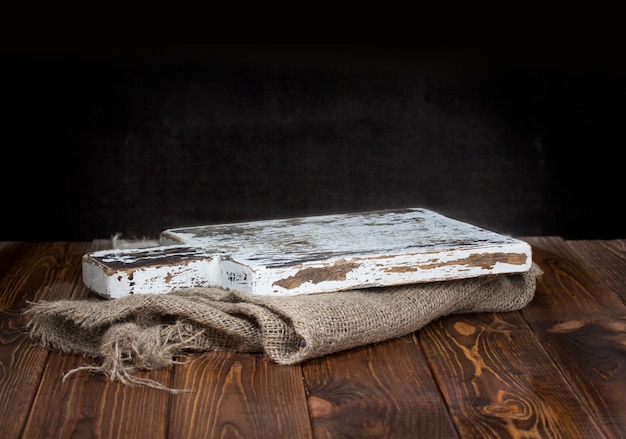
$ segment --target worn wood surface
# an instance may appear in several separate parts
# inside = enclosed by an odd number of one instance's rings
[[[528,271],[531,264],[531,247],[525,242],[468,224],[425,209],[404,209],[269,220],[164,230],[161,234],[162,246],[146,249],[119,250],[95,252],[85,256],[83,262],[84,282],[94,291],[104,296],[115,298],[134,293],[164,293],[180,287],[216,286],[251,294],[284,296],[289,295],[339,291],[348,289],[407,284]]]
[[[295,366],[278,366],[263,356],[218,352],[190,355],[187,363],[142,375],[171,386],[192,391],[173,395],[157,389],[113,384],[104,377],[80,372],[62,382],[65,372],[91,360],[48,350],[35,346],[28,337],[22,311],[30,301],[87,297],[88,291],[81,279],[82,254],[104,248],[106,241],[87,243],[0,242],[0,438],[68,437],[171,438],[187,437],[400,438],[426,437],[441,438],[626,438],[626,369],[625,240],[597,241],[565,241],[557,236],[520,238],[532,245],[533,259],[544,271],[532,303],[519,312],[468,314],[441,318],[415,333],[399,338],[310,360]]]

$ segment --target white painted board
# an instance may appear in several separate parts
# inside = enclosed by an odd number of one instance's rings
[[[409,208],[400,210],[388,210],[280,219],[168,229],[161,233],[160,246],[146,249],[109,250],[87,254],[83,259],[83,277],[86,285],[99,294],[113,298],[135,293],[164,293],[186,286],[216,286],[252,294],[287,296],[444,280],[529,271],[532,261],[531,248],[526,242],[447,217],[426,209]]]

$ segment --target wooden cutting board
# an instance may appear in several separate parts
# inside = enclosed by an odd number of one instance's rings
[[[447,217],[426,209],[410,208],[399,210],[387,210],[189,227],[164,230],[161,234],[159,247],[98,251],[84,255],[82,266],[84,283],[91,289],[104,297],[117,298],[130,294],[147,293],[165,293],[179,288],[203,286],[216,286],[251,294],[286,296],[456,279],[528,271],[532,262],[531,247],[526,242]]]

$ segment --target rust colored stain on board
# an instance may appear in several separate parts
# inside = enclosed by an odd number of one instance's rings
[[[491,269],[498,262],[516,265],[522,265],[526,263],[527,258],[527,254],[509,253],[484,253],[480,254],[472,255],[466,258],[443,262],[435,262],[431,264],[424,264],[420,265],[420,269],[429,269],[452,265],[467,265],[475,267],[480,267],[484,269]]]
[[[344,261],[339,261],[331,266],[325,267],[316,267],[304,268],[300,270],[294,275],[284,279],[274,282],[273,285],[279,286],[288,289],[296,288],[307,282],[311,282],[315,284],[324,281],[341,281],[346,279],[347,273],[361,266],[359,263]]]
[[[396,267],[392,267],[384,270],[385,272],[390,273],[399,273],[414,272],[418,270],[418,266],[398,266]]]

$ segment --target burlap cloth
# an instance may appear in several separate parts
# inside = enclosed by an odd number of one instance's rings
[[[183,353],[220,350],[247,353],[264,353],[274,362],[284,365],[296,364],[304,360],[409,334],[444,315],[480,312],[502,312],[519,310],[531,301],[534,295],[537,277],[543,273],[534,263],[527,273],[481,277],[459,280],[284,297],[247,295],[215,288],[189,288],[165,294],[132,295],[110,300],[99,299],[43,301],[31,304],[26,311],[31,336],[45,347],[69,353],[78,353],[98,360],[96,364],[78,368],[69,372],[86,369],[104,373],[112,380],[132,384],[160,385],[132,375],[139,370],[153,370],[173,364]]]

